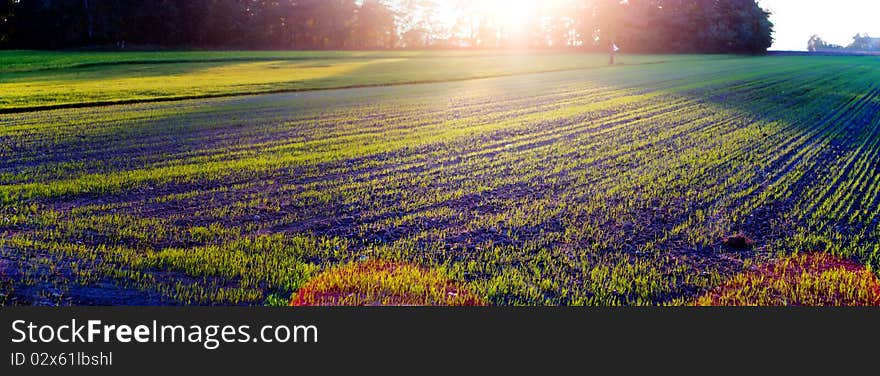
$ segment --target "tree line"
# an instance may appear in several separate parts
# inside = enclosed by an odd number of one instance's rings
[[[857,34],[853,37],[853,41],[848,46],[842,46],[824,41],[820,36],[816,35],[811,36],[808,42],[807,49],[811,52],[873,52],[880,51],[880,38],[873,38],[866,34]]]
[[[444,5],[435,0],[0,0],[0,48],[52,49],[108,46],[115,48],[142,46],[170,48],[303,49],[479,48],[572,48],[606,50],[614,43],[627,52],[761,53],[772,44],[772,26],[768,13],[753,0],[552,0],[535,1],[526,16],[513,25],[500,18],[496,9],[481,7],[482,0],[447,0]]]

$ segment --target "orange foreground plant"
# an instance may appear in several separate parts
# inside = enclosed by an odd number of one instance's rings
[[[696,305],[719,306],[771,306],[794,305],[819,306],[880,306],[880,281],[875,273],[854,262],[823,253],[793,255],[768,264],[758,266],[753,270],[738,275],[697,300]]]
[[[353,306],[376,305],[419,305],[464,306],[484,305],[483,300],[468,291],[456,282],[450,280],[440,272],[409,264],[378,260],[356,262],[330,268],[310,280],[297,291],[290,304],[292,306]]]

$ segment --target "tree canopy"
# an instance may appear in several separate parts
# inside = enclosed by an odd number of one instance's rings
[[[487,0],[447,0],[445,5],[456,10],[454,14],[441,14],[441,0],[0,0],[0,47],[50,49],[107,46],[148,46],[176,48],[312,49],[465,48],[573,48],[607,50],[612,42],[629,52],[711,52],[762,53],[772,44],[772,26],[768,13],[751,0],[550,0],[536,2],[513,24],[500,19],[497,9],[481,7]],[[509,6],[523,6],[519,0]]]

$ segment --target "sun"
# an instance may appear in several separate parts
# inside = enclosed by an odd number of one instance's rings
[[[527,20],[536,10],[538,2],[533,0],[484,0],[481,2],[485,3],[487,13],[491,15],[499,25],[511,28],[516,28],[522,26]]]
[[[452,25],[470,16],[487,17],[498,26],[515,29],[526,23],[526,21],[538,11],[540,4],[555,1],[549,0],[543,2],[532,0],[473,0],[466,3],[462,3],[451,0],[438,1],[440,7],[437,15],[439,20],[448,25]]]

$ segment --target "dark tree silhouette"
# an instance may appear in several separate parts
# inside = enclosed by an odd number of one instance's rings
[[[772,26],[768,14],[753,0],[561,0],[540,3],[518,27],[513,27],[479,5],[479,0],[455,0],[460,18],[449,25],[439,19],[437,2],[433,0],[0,0],[0,47],[48,49],[88,47],[203,48],[290,49],[478,48],[572,48],[607,51],[614,42],[625,52],[673,52],[758,53],[766,51],[772,42]]]

